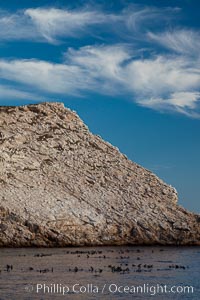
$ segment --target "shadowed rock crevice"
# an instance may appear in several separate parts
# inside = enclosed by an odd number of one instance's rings
[[[116,148],[91,133],[76,113],[67,109],[60,103],[42,103],[42,104],[17,107],[0,107],[0,241],[0,246],[56,246],[79,245],[109,245],[132,244],[200,244],[200,216],[191,213],[177,205],[177,194],[175,189],[165,183],[152,173],[131,161]]]

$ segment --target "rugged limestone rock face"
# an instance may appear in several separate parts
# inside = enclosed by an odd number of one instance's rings
[[[18,107],[0,107],[0,246],[53,246],[82,245],[158,244],[200,244],[200,216],[188,212],[184,209],[177,205],[177,194],[175,189],[165,183],[149,171],[129,160],[114,147],[97,136],[91,134],[86,126],[75,113],[67,109],[60,103],[43,103],[43,104]]]

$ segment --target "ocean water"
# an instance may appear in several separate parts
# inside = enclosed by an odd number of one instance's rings
[[[118,247],[70,248],[53,248],[49,249],[39,248],[19,248],[17,249],[5,248],[0,249],[0,300],[65,299],[137,299],[200,299],[200,247],[164,247],[160,246],[152,247],[138,247],[140,246],[128,247]]]

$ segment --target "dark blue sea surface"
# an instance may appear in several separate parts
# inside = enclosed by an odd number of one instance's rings
[[[200,247],[164,247],[160,246],[152,247],[138,247],[140,246],[128,247],[124,246],[122,247],[64,248],[52,248],[48,249],[40,248],[16,248],[18,249],[4,248],[0,249],[0,300],[47,299],[120,299],[187,299],[200,299]]]

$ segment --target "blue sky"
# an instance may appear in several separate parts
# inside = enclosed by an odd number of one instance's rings
[[[191,0],[117,1],[53,1],[41,0],[35,1],[0,1],[0,105],[16,105],[48,101],[63,101],[66,106],[76,110],[89,127],[92,132],[98,134],[116,146],[131,159],[154,172],[168,183],[176,187],[179,194],[179,203],[193,211],[200,212],[199,190],[200,176],[200,23],[199,15],[200,2]]]

